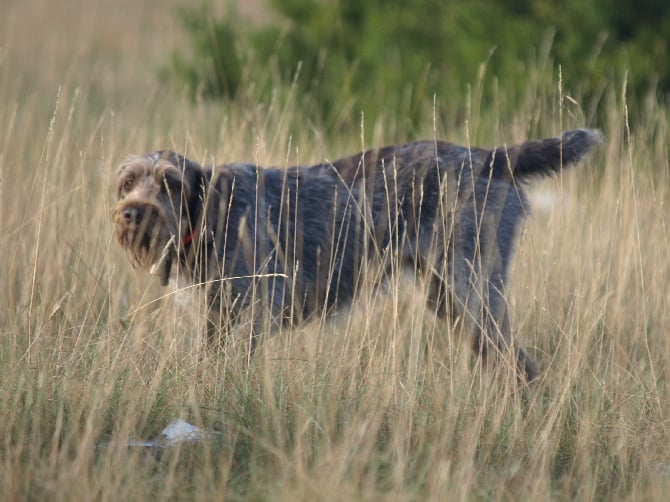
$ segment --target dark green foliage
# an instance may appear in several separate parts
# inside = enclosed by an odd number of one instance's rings
[[[282,21],[262,26],[247,25],[233,13],[214,19],[208,6],[181,10],[181,18],[190,38],[188,54],[175,53],[171,68],[193,97],[233,97],[252,81],[260,99],[294,80],[300,90],[314,99],[325,119],[356,118],[362,110],[369,116],[384,112],[425,120],[435,94],[455,105],[463,102],[468,86],[481,80],[483,69],[511,94],[524,91],[530,76],[546,85],[556,85],[560,64],[563,87],[572,95],[581,98],[599,94],[607,82],[626,76],[631,94],[640,96],[651,89],[666,93],[670,90],[670,62],[666,55],[670,30],[670,3],[660,0],[647,0],[641,4],[618,0],[564,0],[449,0],[369,0],[267,0]],[[493,86],[484,84],[484,100],[492,91]],[[267,77],[271,67],[274,80]]]
[[[171,66],[174,72],[186,87],[190,94],[214,98],[235,95],[242,80],[242,64],[236,42],[237,36],[234,24],[227,20],[218,20],[212,19],[208,6],[204,4],[195,9],[184,8],[179,10],[181,22],[189,35],[190,49],[190,56],[185,56],[178,52],[173,53]]]

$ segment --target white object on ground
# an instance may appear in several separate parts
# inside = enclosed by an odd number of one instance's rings
[[[184,442],[192,443],[202,441],[214,433],[207,432],[191,424],[180,419],[174,419],[161,432],[158,436],[153,439],[148,441],[135,440],[131,440],[126,444],[133,447],[137,446],[151,448],[163,448],[175,446]],[[107,445],[109,443],[101,443],[99,447]]]

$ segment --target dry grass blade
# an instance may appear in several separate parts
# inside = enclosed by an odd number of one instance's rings
[[[270,499],[495,499],[664,500],[668,489],[670,392],[667,371],[670,366],[670,212],[670,185],[668,109],[659,102],[638,111],[644,120],[628,124],[625,96],[615,92],[607,99],[604,146],[588,165],[537,187],[553,196],[529,218],[512,275],[511,307],[517,331],[545,371],[539,382],[524,396],[508,374],[485,371],[469,357],[469,348],[430,316],[421,293],[412,294],[415,279],[395,272],[386,288],[366,288],[359,302],[334,320],[283,328],[260,345],[258,356],[248,371],[236,345],[219,355],[201,346],[199,316],[145,275],[133,271],[114,241],[111,219],[113,167],[128,153],[169,147],[200,158],[257,161],[263,165],[305,164],[358,150],[362,139],[377,145],[407,138],[392,122],[368,122],[367,129],[324,140],[324,131],[307,127],[295,94],[287,106],[251,107],[248,101],[223,106],[185,103],[170,90],[158,86],[146,62],[165,54],[178,39],[167,2],[75,0],[64,5],[30,0],[5,4],[0,22],[0,289],[0,490],[5,500]],[[526,138],[530,128],[551,135],[584,122],[577,100],[532,94],[514,109],[503,104],[489,113],[477,103],[476,133],[442,109],[421,135],[453,140],[488,145]],[[126,446],[131,439],[156,437],[176,416],[215,435],[215,440],[176,446],[157,454]]]

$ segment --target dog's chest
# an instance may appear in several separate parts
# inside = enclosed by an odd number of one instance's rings
[[[170,288],[172,289],[175,300],[175,304],[181,308],[187,310],[194,310],[197,306],[200,289],[190,280],[178,271],[173,271],[170,276],[169,283]]]

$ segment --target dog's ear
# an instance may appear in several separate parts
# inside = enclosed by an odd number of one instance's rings
[[[184,178],[191,188],[189,198],[185,202],[187,206],[189,218],[191,225],[192,231],[198,229],[202,226],[202,221],[207,190],[207,177],[204,169],[196,163],[186,160],[184,164]]]
[[[198,200],[202,201],[206,179],[205,170],[197,163],[181,155],[171,151],[157,151],[147,155],[150,158],[156,163],[162,161],[166,161],[178,171],[178,179],[168,180],[168,182],[179,183],[179,187],[174,187],[179,189],[183,196],[183,202],[189,210]]]
[[[205,193],[205,202],[204,225],[208,235],[225,235],[227,231],[227,226],[229,222],[227,215],[231,203],[232,193],[235,188],[235,176],[228,166],[222,165],[213,168],[211,172],[211,178]]]
[[[205,202],[208,181],[206,170],[197,163],[171,151],[168,160],[180,170],[182,179],[182,190],[184,209],[186,209],[191,225],[191,232],[200,225],[198,219],[202,217],[202,209]]]

